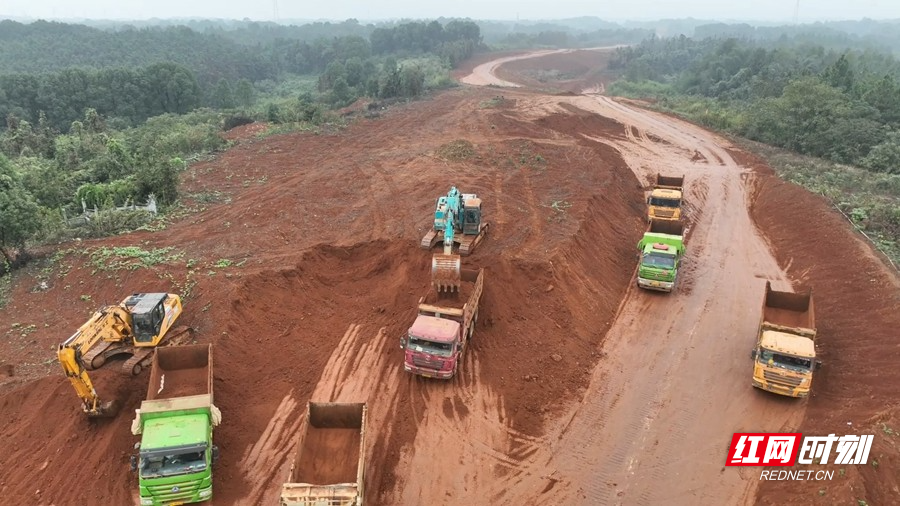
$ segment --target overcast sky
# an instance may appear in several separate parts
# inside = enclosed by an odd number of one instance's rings
[[[440,0],[327,0],[321,1],[299,0],[0,0],[0,16],[47,18],[133,19],[194,17],[269,20],[277,19],[330,19],[341,20],[349,18],[364,20],[399,18],[469,17],[476,19],[552,19],[580,16],[597,16],[610,21],[692,17],[706,19],[776,21],[793,22],[796,0],[599,0],[591,1],[569,0]],[[900,19],[900,0],[800,0],[799,21],[872,18],[877,19]]]

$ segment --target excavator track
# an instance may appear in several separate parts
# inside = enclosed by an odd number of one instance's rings
[[[466,235],[459,236],[457,241],[459,244],[459,254],[463,256],[467,256],[474,252],[475,249],[478,245],[485,237],[490,224],[491,223],[483,223],[478,234],[474,236],[470,235],[466,236]]]
[[[473,253],[476,248],[486,236],[487,231],[491,223],[483,223],[481,227],[479,234],[475,235],[454,235],[454,246],[458,246],[458,254],[462,256],[467,256]],[[423,238],[420,244],[421,248],[427,250],[433,249],[435,245],[443,241],[444,235],[443,231],[431,231]]]
[[[138,375],[143,369],[149,365],[152,359],[153,351],[157,348],[163,346],[175,346],[184,344],[190,340],[192,329],[186,326],[180,326],[171,330],[156,347],[132,347],[132,356],[122,364],[121,372],[130,375]]]
[[[431,230],[425,235],[420,243],[420,247],[423,249],[428,250],[432,249],[443,237],[442,231],[439,238],[437,230]]]
[[[96,344],[89,352],[83,355],[82,360],[87,370],[96,370],[103,366],[109,356],[119,353],[120,343],[101,341]]]

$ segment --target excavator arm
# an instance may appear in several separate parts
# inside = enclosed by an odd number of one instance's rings
[[[80,354],[73,348],[60,345],[58,352],[59,360],[66,375],[75,389],[77,395],[81,398],[84,411],[91,417],[104,417],[113,416],[116,410],[113,402],[102,403],[99,398],[89,377],[81,361]]]
[[[461,260],[459,255],[453,254],[452,249],[454,242],[454,232],[453,221],[455,218],[454,212],[448,211],[445,217],[444,246],[443,254],[434,254],[432,260],[432,284],[438,292],[449,292],[458,291],[461,283]]]
[[[118,306],[109,306],[98,311],[69,338],[58,347],[58,358],[65,374],[72,384],[83,405],[83,409],[89,417],[106,417],[115,415],[116,407],[114,402],[101,402],[87,373],[88,369],[85,363],[85,355],[102,342],[123,342],[131,331],[126,310]]]

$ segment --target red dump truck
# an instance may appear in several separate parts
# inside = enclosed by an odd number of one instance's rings
[[[452,378],[458,370],[460,359],[474,331],[484,284],[484,269],[472,270],[462,268],[459,292],[448,293],[431,291],[419,300],[416,320],[401,341],[401,348],[405,350],[404,369],[411,373],[427,377],[446,379]]]
[[[367,407],[365,403],[333,403],[309,402],[302,434],[288,480],[283,486],[280,501],[281,506],[362,506],[364,493],[365,431]]]

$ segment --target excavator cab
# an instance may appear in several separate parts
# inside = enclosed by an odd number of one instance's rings
[[[150,293],[146,294],[134,294],[124,303],[128,307],[132,316],[132,324],[133,336],[136,346],[145,345],[155,345],[166,315],[165,302],[169,295],[165,293]]]
[[[475,198],[465,199],[463,215],[463,224],[462,231],[463,235],[478,235],[481,231],[481,199]]]

